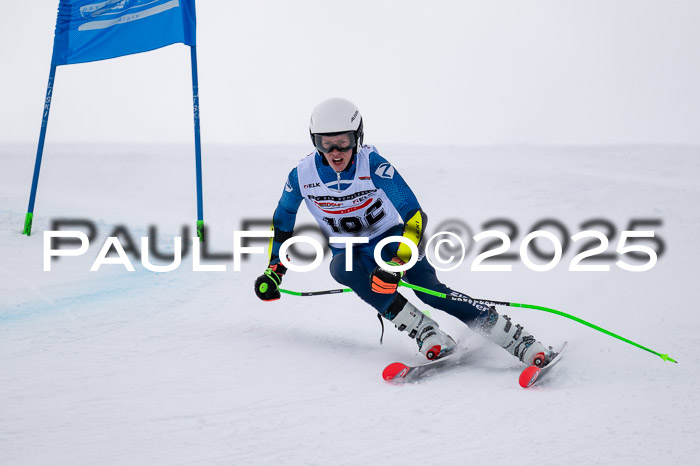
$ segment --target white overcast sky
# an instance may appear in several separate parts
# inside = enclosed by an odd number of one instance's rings
[[[348,2],[321,0],[272,1],[197,0],[202,142],[247,144],[308,143],[308,117],[316,102],[336,95],[354,100],[365,117],[366,142],[444,145],[523,144],[700,144],[700,1],[596,0],[555,0],[407,1],[359,0]],[[47,142],[192,142],[191,82],[188,47],[178,44],[157,51],[99,62],[58,67]],[[3,90],[0,142],[37,140],[52,48],[58,0],[3,1],[4,24],[0,31],[0,86]]]

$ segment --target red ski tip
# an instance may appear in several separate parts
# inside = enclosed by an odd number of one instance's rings
[[[382,374],[385,381],[390,381],[405,377],[409,370],[409,367],[402,363],[398,362],[395,362],[390,364],[384,369]]]
[[[532,365],[534,366],[530,366],[523,370],[519,378],[519,383],[522,388],[527,388],[534,384],[538,377],[541,369],[539,367]]]

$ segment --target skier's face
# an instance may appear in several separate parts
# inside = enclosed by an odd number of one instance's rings
[[[333,136],[320,136],[319,146],[319,150],[331,167],[337,172],[343,171],[348,165],[352,157],[352,149],[354,146],[354,138],[349,134],[341,134]]]

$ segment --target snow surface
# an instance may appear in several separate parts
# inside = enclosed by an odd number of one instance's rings
[[[88,272],[107,236],[121,224],[136,241],[156,224],[159,249],[166,250],[185,224],[193,230],[196,214],[193,150],[190,146],[46,145],[31,237],[21,236],[34,162],[35,146],[3,144],[0,153],[0,464],[442,464],[517,465],[604,464],[664,465],[697,464],[700,412],[697,398],[700,313],[693,298],[697,285],[700,148],[669,146],[565,147],[378,147],[413,187],[434,228],[447,218],[460,218],[478,234],[488,219],[511,218],[520,229],[511,252],[534,223],[547,217],[561,220],[573,236],[587,219],[606,218],[618,228],[610,242],[611,252],[631,218],[656,218],[664,224],[654,229],[667,248],[652,271],[628,273],[611,264],[610,272],[568,272],[568,265],[579,246],[571,246],[555,270],[538,273],[513,260],[512,272],[470,272],[476,247],[457,270],[439,274],[452,287],[476,297],[536,304],[569,312],[679,360],[677,365],[562,317],[526,309],[500,308],[547,344],[571,343],[565,358],[540,385],[525,391],[518,386],[519,362],[441,311],[431,310],[442,327],[474,351],[468,367],[439,375],[424,383],[398,387],[387,384],[379,376],[385,365],[396,360],[410,363],[422,360],[413,342],[389,325],[381,347],[376,314],[352,294],[306,298],[287,296],[275,303],[261,303],[252,292],[252,281],[266,267],[263,255],[246,260],[238,273],[229,259],[211,262],[228,266],[226,272],[193,272],[191,253],[174,272],[153,273],[134,259],[134,273],[119,265],[103,265],[98,272]],[[240,230],[242,219],[271,217],[288,171],[309,149],[300,147],[204,146],[204,202],[210,253],[231,254],[233,230]],[[50,272],[43,272],[43,234],[57,218],[88,219],[98,226],[98,237],[84,256],[55,259]],[[300,291],[338,287],[327,271],[328,258],[316,271],[285,276],[284,286]],[[312,221],[303,207],[298,225]]]

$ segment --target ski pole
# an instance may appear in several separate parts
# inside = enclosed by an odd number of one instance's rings
[[[314,296],[334,294],[344,293],[349,292],[353,292],[353,290],[349,288],[318,291],[306,292],[300,292],[283,289],[279,287],[279,292],[287,294],[297,296]]]
[[[663,360],[678,363],[667,354],[662,354],[596,325],[570,314],[550,308],[540,306],[510,302],[479,299],[468,297],[459,297],[445,294],[407,283],[401,281],[399,285],[421,292],[442,298],[458,301],[467,302],[471,304],[484,304],[490,306],[497,305],[532,309],[552,313],[570,319],[608,335],[658,356]]]
[[[517,307],[538,310],[558,315],[572,320],[646,351],[660,357],[663,361],[678,362],[667,354],[662,354],[599,326],[567,313],[546,307],[512,302],[477,299],[465,296],[459,297],[446,294],[415,285],[400,281],[399,286],[405,287],[434,296],[445,299],[463,302],[467,302],[471,304],[482,304],[490,306],[498,305],[502,306]],[[354,292],[349,288],[326,290],[322,291],[300,292],[292,291],[280,288],[279,292],[297,296],[313,296]]]

